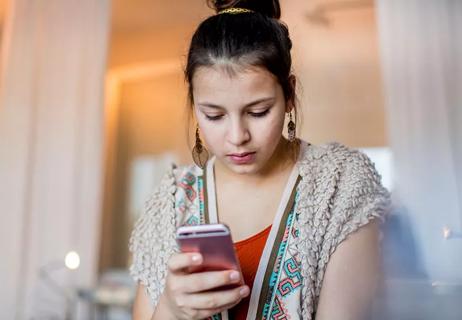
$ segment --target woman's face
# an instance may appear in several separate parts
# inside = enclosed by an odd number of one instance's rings
[[[255,68],[238,71],[232,76],[221,67],[202,67],[197,70],[193,79],[193,87],[194,109],[201,133],[207,147],[227,168],[236,173],[243,174],[249,174],[258,173],[268,162],[272,157],[281,139],[284,124],[285,114],[288,110],[282,88],[276,78],[269,72],[262,68]]]

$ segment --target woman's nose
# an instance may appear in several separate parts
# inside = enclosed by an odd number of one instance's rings
[[[250,134],[246,125],[241,121],[232,121],[228,133],[228,141],[235,145],[241,145],[247,142],[250,138]]]

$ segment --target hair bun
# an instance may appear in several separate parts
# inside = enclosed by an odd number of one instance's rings
[[[281,13],[280,7],[279,0],[207,0],[208,5],[217,13],[222,10],[235,7],[243,8],[258,12],[271,18],[280,19]]]

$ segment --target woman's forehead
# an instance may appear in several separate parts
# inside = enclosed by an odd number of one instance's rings
[[[197,70],[193,79],[193,94],[203,96],[235,95],[237,94],[242,95],[271,94],[275,95],[278,88],[278,83],[275,77],[265,69],[257,67],[247,68],[235,68],[232,73],[226,67],[218,66],[212,67],[202,67]]]

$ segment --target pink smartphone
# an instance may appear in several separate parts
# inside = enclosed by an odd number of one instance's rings
[[[230,231],[226,225],[222,224],[207,224],[203,225],[187,226],[178,227],[176,235],[176,239],[182,252],[200,252],[203,258],[203,264],[198,268],[191,272],[234,270],[239,271],[242,275],[240,265],[234,247]],[[244,284],[242,280],[238,285]]]

